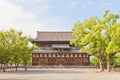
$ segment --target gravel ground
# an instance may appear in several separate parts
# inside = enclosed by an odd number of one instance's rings
[[[120,72],[109,72],[111,73],[105,72],[101,72],[103,73],[98,72],[99,70],[100,69],[95,69],[79,68],[33,68],[33,69],[31,68],[29,69],[27,69],[29,70],[25,72],[23,69],[18,70],[20,71],[15,72],[15,69],[11,70],[12,69],[7,70],[7,72],[4,72],[0,71],[0,80],[120,80]]]

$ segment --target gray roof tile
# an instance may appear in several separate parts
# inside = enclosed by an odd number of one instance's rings
[[[72,32],[39,32],[38,30],[37,35],[37,37],[35,41],[69,41],[75,37],[72,36]]]
[[[70,48],[69,44],[52,44],[52,48]]]

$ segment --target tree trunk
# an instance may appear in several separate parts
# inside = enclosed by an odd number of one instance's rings
[[[100,66],[100,72],[103,72],[104,70],[104,66],[102,61],[99,62]]]
[[[25,63],[25,71],[27,71],[27,67]]]
[[[6,62],[4,60],[3,71],[4,72],[6,72]]]
[[[99,62],[100,68],[100,72],[103,72],[104,70],[104,66],[102,56],[99,51]]]
[[[27,71],[27,62],[25,60],[25,71]]]
[[[107,71],[110,72],[111,71],[110,66],[110,55],[108,55],[107,62]]]
[[[16,62],[15,65],[16,71],[18,71],[18,67]]]
[[[0,64],[1,66],[1,70],[2,68],[2,64]]]

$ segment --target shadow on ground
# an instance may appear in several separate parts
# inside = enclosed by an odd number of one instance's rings
[[[1,80],[29,80],[27,79],[20,79],[13,78],[9,79],[0,79]]]
[[[21,70],[16,71],[14,70],[8,70],[5,72],[3,73],[8,73],[9,75],[9,73],[12,74],[10,73],[15,74],[65,74],[78,73],[83,73],[83,71],[76,71],[69,69],[70,70],[60,69],[28,69],[27,71]],[[0,71],[0,73],[2,73],[4,72]]]

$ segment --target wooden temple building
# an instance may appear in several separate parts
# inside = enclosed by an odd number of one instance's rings
[[[35,43],[38,47],[38,49],[34,50],[32,53],[32,65],[89,65],[90,63],[89,56],[88,54],[84,52],[80,52],[80,49],[79,48],[74,46],[75,45],[70,45],[70,40],[74,38],[75,37],[73,37],[71,32],[39,32],[38,30],[37,34],[37,38],[33,39],[32,43]]]

